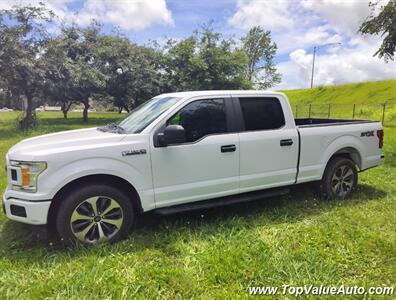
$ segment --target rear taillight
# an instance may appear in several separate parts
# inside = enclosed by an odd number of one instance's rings
[[[379,148],[382,148],[383,146],[384,131],[382,130],[377,130],[377,136],[379,140]]]

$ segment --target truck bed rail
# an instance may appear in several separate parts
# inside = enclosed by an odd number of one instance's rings
[[[373,123],[378,122],[380,121],[366,120],[345,119],[315,118],[299,118],[294,120],[297,127],[311,127],[326,126],[347,125],[352,124]]]

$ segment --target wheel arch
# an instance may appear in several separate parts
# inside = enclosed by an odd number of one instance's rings
[[[362,166],[362,158],[361,154],[358,149],[352,146],[348,146],[339,149],[334,152],[327,160],[324,168],[322,173],[322,177],[320,178],[323,178],[325,170],[332,159],[336,157],[346,158],[352,161],[358,168],[358,170],[361,170]]]
[[[143,212],[140,196],[135,188],[131,183],[124,179],[120,177],[114,175],[104,174],[93,174],[80,177],[69,182],[58,191],[53,198],[49,210],[48,214],[47,221],[48,228],[56,228],[54,226],[58,210],[65,195],[70,192],[77,187],[82,185],[102,183],[106,185],[115,186],[119,188],[123,191],[127,193],[127,195],[131,195],[130,199],[135,210],[139,214]]]
[[[329,159],[327,163],[333,158],[336,157],[342,157],[347,158],[354,162],[354,164],[358,166],[359,169],[361,169],[362,165],[362,157],[359,151],[354,147],[345,147],[336,151]]]

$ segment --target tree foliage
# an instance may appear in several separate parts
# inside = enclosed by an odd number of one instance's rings
[[[67,28],[63,28],[61,35],[49,43],[47,60],[51,62],[51,68],[48,78],[49,92],[51,97],[60,97],[59,101],[63,101],[62,108],[70,107],[70,103],[75,102],[79,102],[84,105],[83,118],[84,123],[88,121],[88,110],[90,106],[89,101],[95,94],[104,92],[106,87],[107,78],[102,69],[102,62],[100,59],[100,46],[102,38],[99,25],[94,23],[84,29],[80,29],[73,26]]]
[[[33,98],[39,94],[42,89],[46,79],[45,75],[48,64],[42,57],[47,45],[47,33],[44,24],[51,21],[53,14],[42,5],[36,7],[34,6],[14,7],[9,10],[1,10],[0,15],[0,73],[1,81],[4,81],[7,90],[14,95],[23,96],[26,100],[26,107],[24,116],[20,120],[20,125],[22,129],[26,129],[35,125],[34,107]]]
[[[249,30],[246,36],[241,39],[243,44],[243,49],[247,57],[246,74],[248,80],[253,82],[253,84],[259,88],[265,89],[273,86],[276,84],[281,82],[281,77],[277,70],[273,60],[274,56],[276,55],[277,47],[275,43],[271,42],[271,36],[270,31],[266,31],[258,25]]]
[[[210,25],[204,25],[202,33],[196,32],[191,36],[177,42],[173,40],[168,40],[164,53],[165,61],[164,68],[170,89],[175,91],[190,90],[236,89],[244,89],[252,87],[250,81],[246,79],[244,72],[246,63],[246,57],[242,49],[233,48],[234,41],[230,39],[224,39],[220,33],[215,32]]]
[[[374,53],[374,56],[378,55],[379,59],[383,57],[386,62],[394,59],[395,50],[396,46],[396,0],[390,0],[385,6],[381,7],[379,14],[376,16],[374,16],[374,12],[377,5],[376,3],[370,3],[372,10],[372,14],[360,25],[359,31],[363,34],[373,34],[377,35],[380,34],[384,37],[381,45],[377,52]]]
[[[0,87],[3,97],[16,104],[16,99],[22,97],[26,100],[25,113],[20,123],[24,129],[34,125],[36,104],[43,101],[60,104],[65,118],[73,103],[83,104],[83,121],[88,122],[88,110],[92,102],[109,105],[129,111],[139,104],[160,93],[189,90],[268,88],[279,82],[280,78],[273,63],[273,58],[276,52],[276,45],[271,42],[270,32],[258,27],[253,28],[242,40],[242,44],[230,38],[225,38],[213,29],[212,23],[207,24],[190,36],[177,41],[169,39],[163,48],[154,43],[150,45],[137,45],[118,33],[114,34],[105,34],[99,23],[94,22],[89,26],[81,28],[74,24],[61,26],[59,22],[52,22],[52,28],[58,28],[50,35],[47,30],[48,25],[56,16],[42,4],[38,6],[16,6],[9,10],[0,10]]]
[[[144,101],[158,94],[160,90],[159,75],[155,61],[153,60],[154,54],[152,50],[146,47],[135,45],[129,42],[126,38],[122,38],[118,36],[103,36],[98,47],[98,59],[101,63],[101,70],[107,76],[106,93],[114,99],[114,105],[120,109],[130,110]]]

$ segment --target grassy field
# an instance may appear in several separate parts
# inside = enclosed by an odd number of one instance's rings
[[[301,89],[282,91],[287,94],[292,105],[299,104],[326,104],[330,103],[335,104],[350,104],[352,103],[361,104],[386,103],[392,103],[396,102],[396,79],[394,80],[389,80],[368,82],[356,83],[333,86],[323,86],[310,89]]]
[[[386,104],[384,123],[388,125],[396,126],[396,80],[384,80],[386,81],[367,82],[333,86],[319,87],[311,89],[304,89],[283,91],[289,98],[294,114],[301,118],[309,116],[309,105],[311,105],[311,116],[316,117],[328,117],[330,103],[330,117],[352,118],[355,103],[355,118],[366,119],[373,119],[382,120],[383,104]]]
[[[396,286],[396,129],[387,127],[385,131],[385,148],[386,162],[381,166],[360,174],[358,190],[352,199],[347,201],[323,201],[316,199],[308,185],[296,186],[290,195],[255,202],[167,217],[161,217],[149,214],[143,217],[128,239],[112,246],[104,245],[94,248],[79,247],[66,250],[57,245],[37,239],[29,227],[7,220],[4,215],[0,215],[0,299],[44,299],[48,298],[87,299],[153,299],[160,298],[183,299],[197,298],[204,299],[231,299],[248,297],[247,286],[281,286],[285,284],[300,286],[306,284],[337,286]],[[26,137],[56,131],[83,127],[80,123],[80,114],[70,113],[70,120],[63,120],[60,113],[43,113],[39,115],[41,122],[39,129],[26,133],[19,133],[14,126],[15,113],[0,113],[0,159],[4,166],[4,156],[9,147]],[[91,113],[89,126],[101,125],[118,119],[120,115],[109,113]],[[6,187],[5,171],[0,168],[0,190]],[[354,296],[360,300],[364,296]]]

